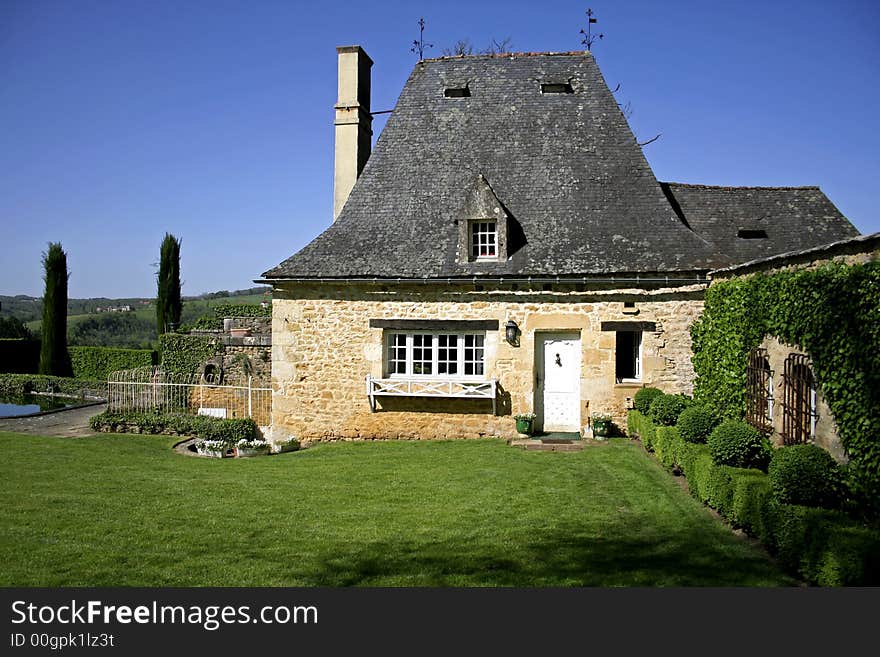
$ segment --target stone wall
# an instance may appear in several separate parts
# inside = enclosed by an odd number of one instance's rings
[[[279,440],[292,436],[307,440],[395,438],[406,439],[516,437],[514,415],[534,410],[534,371],[536,332],[577,331],[581,339],[581,427],[586,425],[592,412],[611,412],[619,426],[624,427],[626,411],[637,389],[650,384],[669,392],[692,393],[694,374],[691,364],[690,324],[702,313],[704,285],[667,289],[579,289],[574,286],[483,291],[473,286],[452,286],[304,285],[288,284],[276,285],[273,301],[272,385],[273,389],[272,439]],[[497,320],[500,329],[485,332],[486,378],[497,378],[499,387],[497,416],[488,400],[432,399],[380,397],[377,412],[371,412],[366,392],[365,376],[383,377],[383,328],[370,328],[370,319]],[[642,334],[642,382],[633,384],[615,383],[615,331],[602,331],[602,322],[655,322],[655,331]],[[504,340],[504,324],[509,320],[515,321],[521,332],[518,347]]]

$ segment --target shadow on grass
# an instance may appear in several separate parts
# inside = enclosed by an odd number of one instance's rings
[[[307,575],[310,584],[322,586],[517,586],[528,587],[591,586],[606,587],[629,586],[791,586],[797,583],[779,571],[765,555],[733,537],[721,540],[689,535],[682,532],[648,538],[613,539],[589,536],[574,528],[563,528],[552,532],[546,532],[505,555],[492,554],[489,546],[465,539],[440,542],[421,542],[406,540],[355,545],[321,556],[311,565],[321,565]]]

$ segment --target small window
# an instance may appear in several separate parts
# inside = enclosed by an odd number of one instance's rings
[[[785,445],[808,443],[815,438],[817,415],[817,396],[815,380],[807,356],[803,354],[791,354],[785,359],[783,380],[785,385],[785,389],[782,402],[783,422],[782,438]]]
[[[616,382],[640,381],[642,376],[641,367],[641,353],[642,331],[616,331]]]
[[[739,229],[737,233],[737,237],[743,239],[767,239],[768,236],[765,230],[761,229]]]
[[[541,84],[541,90],[542,94],[569,94],[573,93],[573,89],[570,83],[548,83],[544,84]]]
[[[470,97],[471,95],[468,85],[464,87],[452,87],[444,89],[444,96],[447,98],[455,98]]]
[[[762,431],[772,431],[773,403],[773,380],[767,350],[760,348],[754,348],[749,353],[747,368],[746,408],[746,420],[756,428]]]
[[[498,246],[497,223],[494,221],[476,221],[471,224],[471,251],[473,259],[496,259],[498,255]]]

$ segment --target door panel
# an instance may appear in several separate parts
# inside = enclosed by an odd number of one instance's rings
[[[580,388],[581,354],[580,339],[577,334],[555,334],[536,334],[536,402],[537,426],[547,432],[554,431],[580,431]]]

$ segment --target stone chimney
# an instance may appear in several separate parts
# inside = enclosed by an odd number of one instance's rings
[[[340,213],[357,179],[364,167],[370,155],[372,134],[370,108],[370,72],[373,62],[361,47],[356,45],[337,47],[338,59],[338,100],[335,106],[335,155],[334,178],[334,222]]]

